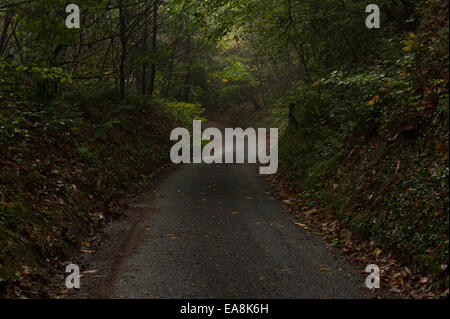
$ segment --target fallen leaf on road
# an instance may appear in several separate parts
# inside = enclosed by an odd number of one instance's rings
[[[322,265],[320,268],[320,271],[328,273],[328,272],[332,272],[331,271],[329,268]]]
[[[235,211],[234,212],[233,210],[232,215],[240,215],[240,213]]]
[[[294,222],[294,224],[299,226],[306,227],[306,225],[298,222]]]
[[[85,270],[87,271],[83,271],[82,274],[86,274],[95,273],[99,270]]]
[[[83,271],[78,277],[79,278],[81,278],[88,274],[95,273],[98,271],[96,270],[85,270],[87,271]]]

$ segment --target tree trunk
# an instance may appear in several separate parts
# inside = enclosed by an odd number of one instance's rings
[[[146,82],[147,74],[147,51],[148,31],[148,27],[147,20],[144,24],[143,46],[143,52],[144,60],[142,65],[141,84],[141,94],[144,95],[146,94],[147,86]]]
[[[152,0],[154,1],[153,6],[153,16],[152,49],[152,58],[151,71],[150,80],[149,91],[149,95],[152,96],[155,87],[156,67],[157,46],[158,24],[158,0]]]
[[[172,79],[173,65],[174,52],[172,51],[170,56],[169,67],[167,80],[167,84],[166,88],[165,97],[167,98],[169,97],[171,82]]]
[[[188,36],[186,48],[186,57],[188,62],[185,77],[183,100],[187,103],[189,103],[190,94],[191,80],[191,63],[192,65],[191,56],[191,37],[189,34]]]
[[[8,8],[6,14],[3,18],[2,33],[1,31],[0,40],[0,55],[1,57],[4,53],[6,49],[8,40],[7,32],[12,19],[12,9],[10,8]]]
[[[121,101],[123,102],[125,98],[125,70],[126,50],[127,52],[126,43],[126,32],[125,9],[123,5],[123,0],[119,0],[119,10],[120,32],[120,44],[121,48],[120,57],[119,82],[119,93]]]
[[[294,111],[295,105],[294,103],[290,103],[289,106],[289,119],[288,126],[291,127],[298,128],[299,124],[294,115]]]

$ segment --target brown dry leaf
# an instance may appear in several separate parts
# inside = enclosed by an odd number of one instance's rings
[[[81,252],[87,254],[91,254],[95,251],[85,249],[81,249]]]
[[[407,267],[405,267],[404,270],[408,276],[412,276],[412,274],[411,270]]]
[[[82,272],[83,275],[86,274],[96,273],[98,270],[87,270]]]
[[[374,105],[375,102],[379,100],[379,96],[377,95],[371,99],[368,103],[368,105]]]
[[[297,222],[294,222],[294,224],[299,226],[306,227],[307,225]]]
[[[88,274],[96,273],[98,271],[96,270],[85,270],[87,271],[83,271],[78,278],[81,278]]]
[[[29,275],[31,272],[30,268],[27,266],[22,266],[23,272],[22,270],[22,274],[27,275]]]
[[[388,291],[400,294],[401,292],[401,290],[395,287],[392,288]]]
[[[395,174],[398,175],[398,172],[400,168],[400,162],[401,164],[400,160],[398,160],[396,165]]]
[[[252,200],[254,198],[247,196],[246,199],[248,200]]]
[[[311,214],[316,213],[318,210],[315,208],[308,210],[302,213],[307,215]]]
[[[240,213],[235,211],[234,212],[233,210],[232,215],[240,215]]]
[[[297,198],[296,197],[297,193],[295,192],[291,193],[288,195],[288,200],[293,201]]]
[[[325,265],[321,265],[320,270],[321,271],[327,273],[331,272],[330,268],[326,267]]]
[[[419,282],[420,283],[425,284],[423,283],[428,283],[429,282],[429,278],[427,277],[422,277]]]
[[[375,249],[374,253],[377,258],[382,252],[382,250],[378,248],[376,249]]]

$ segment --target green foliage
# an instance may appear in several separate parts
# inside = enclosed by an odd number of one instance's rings
[[[126,106],[105,101],[88,114],[82,110],[93,105],[80,104],[98,98],[94,90],[91,96],[84,95],[83,99],[76,104],[69,104],[72,95],[68,93],[50,105],[44,105],[25,96],[11,96],[7,104],[2,103],[0,125],[0,264],[0,294],[14,282],[26,280],[23,276],[16,277],[15,272],[23,266],[34,267],[33,272],[42,275],[53,270],[51,264],[42,263],[41,258],[64,258],[98,221],[89,214],[93,209],[100,209],[106,213],[110,210],[108,205],[122,196],[126,190],[159,167],[168,158],[170,128],[175,125],[163,106],[152,105],[150,110],[140,105]]]
[[[206,120],[203,116],[204,109],[198,104],[193,104],[182,102],[169,102],[167,106],[170,113],[173,114],[175,118],[179,123],[183,123],[183,125],[190,127],[193,120]]]
[[[235,56],[231,56],[224,59],[227,64],[222,70],[214,72],[212,75],[213,78],[218,79],[225,83],[229,81],[240,81],[244,80],[248,77],[249,73],[248,71],[248,67],[240,61],[239,57]]]
[[[292,125],[286,129],[280,141],[280,157],[282,170],[302,188],[302,194],[311,201],[310,205],[320,205],[350,228],[354,234],[374,242],[380,247],[393,251],[412,264],[417,270],[445,276],[439,266],[448,263],[449,236],[448,129],[448,23],[432,24],[433,18],[425,12],[423,21],[429,21],[419,26],[416,32],[397,31],[378,40],[374,46],[376,54],[363,57],[359,63],[347,62],[334,71],[321,73],[314,81],[301,80],[295,83],[288,95],[278,101],[279,110],[286,113],[289,105],[295,104],[293,115],[298,123],[298,129]],[[442,276],[441,288],[447,287]],[[431,34],[440,34],[438,39]]]

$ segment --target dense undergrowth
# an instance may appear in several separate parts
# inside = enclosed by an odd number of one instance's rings
[[[302,189],[302,194],[311,204],[323,207],[326,214],[332,214],[350,229],[353,234],[373,242],[383,250],[394,251],[401,260],[414,266],[415,270],[437,276],[436,288],[448,289],[448,274],[445,270],[449,257],[449,156],[448,125],[449,119],[448,74],[448,20],[426,17],[417,34],[411,33],[398,34],[381,42],[381,55],[366,61],[364,66],[348,66],[325,75],[310,86],[299,82],[279,104],[286,106],[295,102],[294,121],[285,132],[280,142],[280,157],[282,171]],[[281,126],[287,126],[287,121],[285,116]],[[278,118],[273,114],[272,119]]]
[[[116,91],[107,85],[90,82],[62,87],[52,98],[51,102],[39,94],[39,89],[31,84],[40,83],[34,77],[36,72],[28,73],[21,68],[3,63],[1,67],[0,143],[0,295],[35,297],[45,295],[47,291],[42,284],[48,284],[56,270],[62,271],[60,262],[78,250],[79,242],[118,211],[117,202],[136,182],[146,182],[161,165],[168,162],[170,130],[178,124],[188,122],[191,117],[202,113],[199,105],[182,104],[161,100],[154,100],[145,104],[142,97],[129,96],[124,103],[118,103]],[[62,71],[55,69],[38,72],[39,79],[48,84],[71,79]],[[60,72],[61,76],[50,77],[42,76],[49,73],[54,74]]]

